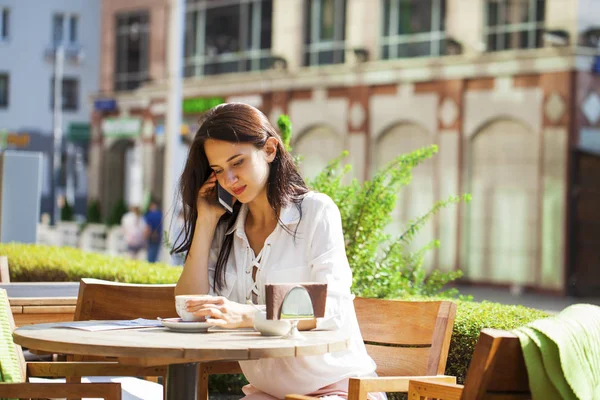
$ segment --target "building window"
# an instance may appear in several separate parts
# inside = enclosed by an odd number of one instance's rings
[[[74,15],[68,15],[61,13],[53,15],[52,32],[53,42],[55,46],[62,44],[76,44],[78,40],[78,16]]]
[[[271,67],[272,17],[272,0],[188,0],[186,12],[185,65],[184,72],[185,76],[194,76],[263,70]]]
[[[62,85],[62,111],[77,111],[78,107],[79,93],[79,80],[76,78],[63,78]],[[52,77],[50,84],[51,89],[50,108],[53,109],[54,107],[54,77]]]
[[[306,0],[306,7],[305,11],[308,28],[305,33],[305,58],[304,63],[308,66],[345,63],[345,30],[346,8],[346,0]]]
[[[381,40],[381,59],[391,59],[409,57],[416,57],[437,56],[445,54],[445,24],[446,0],[383,0],[382,25],[383,29]]]
[[[520,49],[537,48],[543,46],[543,34],[545,15],[545,0],[487,0],[485,6],[485,22],[484,33],[487,46],[487,51],[499,51],[513,49]]]
[[[0,73],[0,108],[7,108],[9,103],[9,78],[8,74],[2,73]]]
[[[114,86],[115,90],[119,91],[136,89],[144,82],[148,81],[149,77],[148,65],[149,63],[149,13],[145,11],[133,13],[117,14],[116,19],[116,48]]]
[[[72,16],[70,17],[69,30],[69,42],[72,43],[77,43],[78,41],[78,17],[76,16]]]
[[[64,15],[62,14],[55,14],[53,17],[53,43],[56,45],[60,44],[63,42],[64,34]]]
[[[10,12],[8,8],[2,8],[4,9],[0,9],[1,14],[0,17],[0,41],[9,39],[9,20]]]

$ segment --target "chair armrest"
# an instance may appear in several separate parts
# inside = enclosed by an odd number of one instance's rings
[[[409,380],[419,380],[427,382],[451,383],[456,383],[456,377],[443,375],[438,375],[436,376],[428,376],[376,377],[354,378],[350,378],[348,391],[350,400],[355,399],[366,400],[367,393],[374,392],[408,392]]]
[[[121,400],[121,384],[119,383],[56,383],[2,383],[0,386],[0,398],[47,398],[50,394],[52,397],[65,398],[102,398],[106,400]]]
[[[123,365],[116,362],[28,362],[26,365],[28,377],[72,377],[95,376],[161,376],[166,375],[166,366],[148,367],[144,367]]]
[[[354,378],[349,378],[348,396],[348,400],[367,400],[367,393],[376,392],[408,392],[409,388],[409,381],[417,379],[425,382],[456,383],[456,377],[452,376],[439,375],[437,376],[416,376],[394,377],[376,377]],[[286,395],[286,400],[318,400],[313,397],[294,394]]]
[[[421,398],[421,396],[429,398],[434,398],[442,400],[460,400],[463,390],[463,385],[438,383],[434,383],[421,380],[410,380],[408,394],[408,398]]]

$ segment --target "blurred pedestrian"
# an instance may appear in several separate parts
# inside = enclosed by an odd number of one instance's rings
[[[124,214],[121,220],[121,227],[127,247],[128,253],[132,259],[137,259],[140,253],[145,246],[145,238],[146,224],[142,216],[139,206],[134,205],[130,207],[128,212]]]
[[[145,217],[146,229],[147,251],[147,261],[153,263],[157,261],[162,241],[162,213],[158,203],[156,200],[152,199]]]

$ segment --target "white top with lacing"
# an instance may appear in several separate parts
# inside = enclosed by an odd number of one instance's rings
[[[212,245],[209,260],[209,281],[212,295],[222,295],[233,301],[244,303],[251,299],[258,304],[265,304],[265,283],[323,282],[328,284],[328,290],[325,317],[317,319],[317,329],[338,329],[348,333],[351,339],[350,348],[345,351],[315,356],[263,359],[239,362],[248,381],[256,388],[277,398],[283,399],[287,393],[307,394],[347,378],[373,375],[376,365],[367,353],[360,332],[353,305],[354,296],[350,292],[352,275],[345,252],[345,246],[339,209],[327,195],[309,192],[301,203],[302,218],[294,204],[281,210],[280,219],[286,230],[279,224],[265,242],[261,251],[256,256],[250,246],[244,228],[248,209],[244,204],[234,225],[227,233],[224,225],[218,226]],[[233,247],[226,266],[225,285],[221,291],[215,291],[213,287],[216,262],[225,235],[233,234]],[[252,272],[256,267],[255,281]]]

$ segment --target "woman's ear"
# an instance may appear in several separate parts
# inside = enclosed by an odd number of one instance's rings
[[[278,144],[278,140],[274,137],[269,137],[265,143],[264,148],[265,153],[267,162],[271,163],[273,161],[277,154]]]

